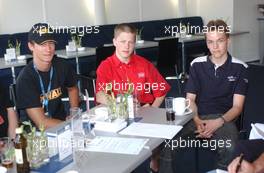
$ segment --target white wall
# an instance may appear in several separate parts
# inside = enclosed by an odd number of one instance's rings
[[[45,22],[45,17],[50,24],[57,26],[71,26],[90,25],[94,25],[94,17],[93,19],[94,11],[94,0],[44,0],[45,12],[46,16],[43,16],[43,7],[42,0],[0,0],[0,34],[4,34],[22,32],[27,32],[33,24],[40,22]]]
[[[232,25],[233,19],[233,0],[220,0],[222,1],[216,0],[198,0],[197,7],[197,15],[202,16],[203,20],[204,20],[205,24],[210,20],[219,18],[224,20],[227,21],[228,25]]]
[[[243,60],[247,60],[249,59],[254,60],[259,59],[259,27],[258,23],[257,18],[260,14],[257,9],[257,5],[259,0],[234,0],[234,24],[233,26],[234,30],[246,30],[250,32],[249,34],[245,34],[240,36],[234,36],[232,40],[233,48],[233,55]]]
[[[139,1],[137,0],[105,0],[106,13],[107,23],[109,24],[126,22],[130,22],[139,21]]]
[[[43,20],[42,11],[42,5],[40,0],[0,0],[0,17],[1,15],[0,22],[0,34],[23,32],[25,32],[29,31],[30,27],[34,24]]]
[[[143,21],[146,20],[162,19],[173,18],[177,17],[177,3],[176,3],[171,0],[142,0],[142,4],[143,14],[142,12]]]
[[[109,24],[127,22],[133,22],[143,20],[141,21],[150,20],[154,20],[170,18],[175,18],[177,15],[177,7],[178,5],[177,0],[105,0],[106,11],[107,17],[107,23]]]
[[[198,14],[197,9],[198,11],[198,4],[197,6],[198,0],[186,0],[186,7],[187,5],[186,10],[186,16],[197,16]]]
[[[92,25],[97,24],[94,17],[95,13],[94,9],[96,0],[0,0],[0,34],[14,33],[21,32],[26,32],[35,23],[46,21],[56,26],[69,26]],[[105,23],[112,24],[112,23],[129,22],[144,20],[154,20],[170,18],[174,18],[179,15],[178,2],[180,0],[105,0],[105,9],[106,19]],[[98,24],[103,24],[101,19]],[[181,9],[185,14],[185,9]]]
[[[94,13],[93,8],[91,7],[93,4],[91,0],[46,0],[46,7],[47,21],[53,25],[60,26],[74,26],[89,25],[93,25],[94,23],[93,15]]]

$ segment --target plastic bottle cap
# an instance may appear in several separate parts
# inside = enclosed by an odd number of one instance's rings
[[[17,129],[15,130],[16,134],[21,134],[23,130],[22,129],[20,126],[19,128],[15,128]]]

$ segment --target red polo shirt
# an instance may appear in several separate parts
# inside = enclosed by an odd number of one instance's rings
[[[170,86],[153,65],[143,57],[133,54],[128,64],[123,63],[117,58],[116,54],[109,57],[101,63],[97,70],[96,88],[96,92],[100,91],[105,90],[107,84],[112,84],[112,90],[115,95],[127,91],[129,85],[133,84],[134,91],[137,95],[137,97],[140,103],[152,103],[156,97],[160,97],[165,95],[170,90]]]

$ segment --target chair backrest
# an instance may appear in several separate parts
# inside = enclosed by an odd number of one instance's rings
[[[112,45],[110,46],[105,46],[97,47],[96,50],[96,69],[97,69],[101,62],[106,59],[106,58],[110,56],[114,53],[115,49],[116,48]]]
[[[10,84],[9,89],[9,96],[14,105],[15,109],[16,109],[16,84]]]
[[[23,116],[25,113],[24,114],[20,112],[22,111],[18,109],[17,108],[16,93],[16,84],[10,84],[9,87],[9,97],[11,101],[12,101],[14,105],[14,109],[17,113],[18,117],[18,120],[21,121],[21,115]]]
[[[163,74],[163,76],[168,76],[175,75],[175,65],[177,65],[178,70],[180,67],[180,59],[178,51],[178,38],[171,38],[173,39],[169,39],[161,40],[159,42],[159,50],[158,54],[157,67],[161,74]]]

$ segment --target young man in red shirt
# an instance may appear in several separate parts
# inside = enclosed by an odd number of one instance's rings
[[[134,53],[135,46],[136,42],[136,35],[137,31],[135,27],[129,24],[120,24],[115,27],[114,31],[114,35],[113,42],[116,49],[114,54],[102,62],[99,66],[96,73],[97,74],[96,85],[96,99],[98,103],[107,104],[107,94],[105,91],[107,85],[111,84],[113,93],[116,96],[118,93],[127,92],[129,84],[133,86],[133,94],[136,94],[137,99],[141,106],[148,106],[159,107],[162,103],[167,93],[171,88],[155,67],[148,61],[144,58],[135,54]],[[152,156],[151,167],[154,171],[158,171],[158,166],[156,156],[159,151],[154,151]]]
[[[136,42],[136,28],[129,24],[120,24],[115,27],[114,34],[113,42],[116,49],[115,53],[102,62],[99,66],[97,70],[96,89],[96,99],[98,103],[107,104],[107,99],[105,90],[107,85],[112,84],[112,91],[115,95],[115,96],[119,93],[125,92],[128,90],[128,86],[132,84],[134,91],[134,95],[136,92],[137,99],[141,105],[148,106],[159,107],[163,101],[167,93],[170,89],[169,85],[166,81],[152,64],[144,58],[135,54],[134,53],[135,46]]]

